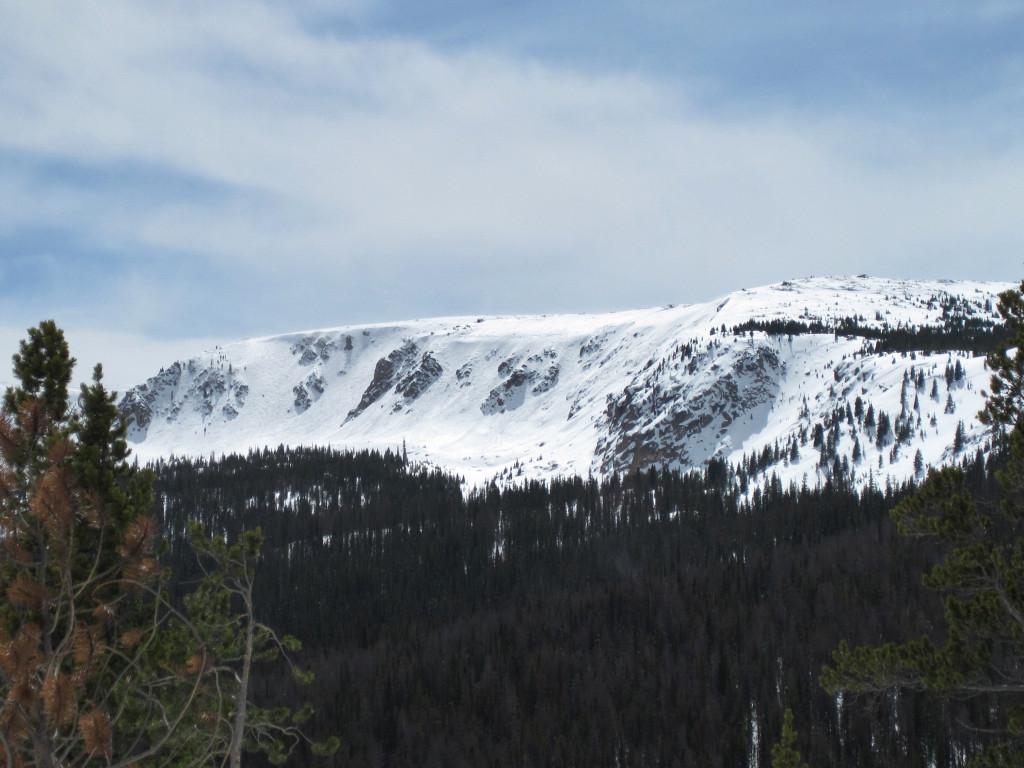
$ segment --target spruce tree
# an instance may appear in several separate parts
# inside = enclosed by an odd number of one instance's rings
[[[806,763],[802,763],[801,753],[795,749],[795,742],[798,735],[793,726],[793,713],[791,709],[787,708],[784,715],[783,727],[780,741],[773,746],[771,751],[772,759],[772,768],[808,768]]]

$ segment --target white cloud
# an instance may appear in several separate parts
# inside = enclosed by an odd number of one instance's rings
[[[808,273],[873,271],[894,274],[916,270],[930,252],[945,254],[937,272],[959,269],[954,254],[981,246],[1003,259],[1024,241],[1024,224],[1016,204],[1024,191],[1024,141],[994,149],[971,141],[945,146],[946,126],[884,125],[849,118],[812,122],[795,114],[708,116],[664,83],[633,76],[599,76],[473,50],[447,54],[410,39],[316,35],[289,15],[287,5],[235,1],[150,4],[124,0],[6,3],[0,41],[1,147],[105,167],[169,173],[216,189],[210,196],[172,193],[131,200],[131,179],[116,189],[78,189],[27,170],[2,182],[8,209],[0,231],[57,219],[99,245],[125,252],[186,251],[252,272],[279,276],[284,294],[314,273],[325,284],[363,268],[379,278],[351,301],[401,302],[431,289],[418,262],[431,259],[439,279],[450,281],[471,262],[489,262],[509,280],[489,287],[479,306],[501,312],[503,296],[535,294],[536,309],[594,309],[705,297],[711,292]],[[525,262],[521,275],[504,271],[509,257]],[[165,304],[139,297],[137,312]],[[577,268],[572,297],[562,281]]]

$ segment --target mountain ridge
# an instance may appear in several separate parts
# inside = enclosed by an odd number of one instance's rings
[[[469,483],[619,472],[652,466],[689,469],[721,458],[742,469],[744,480],[756,484],[775,474],[784,482],[815,485],[838,471],[859,485],[902,482],[970,451],[988,449],[987,434],[976,418],[990,376],[976,347],[998,336],[997,294],[1013,284],[966,281],[912,281],[859,277],[796,279],[730,294],[710,302],[599,314],[454,317],[340,327],[243,340],[173,364],[125,394],[119,405],[127,420],[133,449],[142,462],[174,455],[222,454],[282,444],[406,450],[410,458],[465,476]]]

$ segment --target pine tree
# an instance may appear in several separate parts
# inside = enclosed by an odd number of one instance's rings
[[[68,346],[63,333],[51,319],[40,323],[39,327],[28,330],[29,339],[20,341],[19,352],[13,355],[13,372],[20,385],[6,389],[3,402],[3,411],[14,414],[26,401],[40,401],[52,424],[61,424],[66,417],[69,408],[68,389],[76,360],[70,356]]]
[[[887,412],[879,412],[876,433],[876,445],[880,448],[887,443],[891,432],[891,423]]]
[[[782,732],[780,741],[773,746],[771,751],[772,759],[772,768],[807,768],[807,764],[802,762],[801,754],[795,749],[794,745],[798,734],[793,727],[793,711],[787,708],[785,712]]]
[[[272,730],[295,739],[299,718],[245,707],[248,672],[243,676],[210,640],[249,626],[244,656],[248,660],[275,652],[275,636],[260,625],[233,622],[230,612],[201,611],[192,617],[176,610],[165,592],[166,575],[158,560],[162,542],[156,519],[149,514],[153,499],[151,475],[129,464],[125,428],[97,365],[91,385],[84,385],[74,414],[67,392],[74,364],[61,331],[48,320],[31,331],[13,359],[17,385],[5,391],[0,421],[0,765],[49,768],[97,764],[121,768],[148,761],[185,767],[227,762],[238,768],[237,734]],[[235,549],[211,549],[219,559],[229,596],[243,597],[243,617],[252,617],[251,595],[235,589]],[[287,756],[280,739],[261,745],[273,760]],[[252,576],[251,546],[243,552],[242,576]],[[209,592],[198,591],[186,602],[198,606]],[[259,536],[246,535],[247,546]]]
[[[963,421],[959,421],[956,428],[952,445],[954,454],[958,454],[963,451],[966,440],[966,436],[965,427]]]
[[[1001,343],[987,359],[988,366],[993,372],[991,379],[991,391],[986,400],[986,405],[980,416],[983,423],[1001,431],[1017,427],[1024,422],[1024,348],[1020,345],[1024,338],[1024,299],[1022,293],[1024,286],[1024,281],[1019,289],[1001,293],[998,309],[1010,333],[1008,339]]]
[[[200,524],[192,524],[190,534],[194,549],[204,568],[205,576],[199,588],[185,599],[189,613],[199,631],[202,648],[210,654],[210,664],[226,673],[223,677],[232,694],[220,702],[216,718],[209,718],[199,727],[223,743],[229,768],[240,768],[243,750],[265,753],[271,764],[282,764],[301,743],[309,744],[314,754],[327,756],[337,750],[339,742],[333,737],[322,743],[312,742],[300,728],[313,712],[308,705],[295,710],[284,707],[269,709],[256,706],[250,702],[254,663],[274,661],[283,655],[290,667],[297,682],[305,685],[313,681],[312,673],[301,671],[288,655],[300,649],[301,643],[292,636],[280,637],[268,626],[257,620],[253,593],[257,562],[264,540],[259,529],[244,532],[236,543],[229,545],[223,538],[207,536]],[[233,604],[239,605],[241,610],[233,610]]]
[[[0,683],[7,696],[0,713],[0,736],[7,765],[59,766],[94,756],[116,765],[127,738],[137,757],[152,754],[161,744],[138,742],[137,734],[125,731],[121,718],[131,697],[154,697],[158,679],[137,675],[138,659],[160,629],[149,610],[161,602],[161,574],[156,558],[158,535],[155,521],[148,516],[148,479],[140,476],[111,447],[117,445],[118,431],[97,418],[94,399],[109,400],[98,375],[92,387],[85,387],[81,416],[72,419],[68,388],[74,364],[61,331],[49,320],[32,330],[13,359],[17,385],[6,390],[0,421],[0,535],[5,555],[0,564]]]

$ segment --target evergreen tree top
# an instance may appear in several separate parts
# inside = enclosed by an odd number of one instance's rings
[[[44,320],[35,328],[28,329],[28,338],[20,341],[19,352],[12,356],[13,372],[20,385],[9,387],[4,395],[3,410],[13,414],[23,402],[29,399],[41,399],[45,405],[46,414],[52,422],[61,422],[66,418],[69,408],[68,389],[76,360],[70,356],[69,348],[62,331],[53,320]]]

